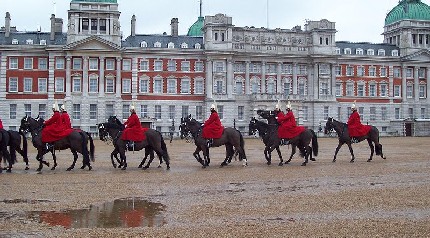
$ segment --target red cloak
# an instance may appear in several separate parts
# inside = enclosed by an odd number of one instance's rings
[[[283,113],[278,113],[278,117],[277,120],[280,125],[279,124],[278,131],[278,137],[281,138],[286,139],[290,139],[295,137],[302,133],[304,130],[305,132],[305,127],[301,126],[297,126],[295,118],[293,112],[290,110],[287,114],[283,115]]]
[[[72,128],[71,121],[69,115],[66,111],[64,111],[61,113],[61,117],[62,123],[65,129],[67,129]]]
[[[3,129],[3,124],[1,120],[0,121],[0,129]]]
[[[147,128],[142,128],[140,121],[136,113],[132,113],[125,123],[124,124],[126,127],[123,132],[121,136],[122,141],[123,140],[136,141],[142,141],[146,139],[145,132],[149,129]]]
[[[63,138],[67,136],[74,131],[71,128],[67,129],[65,129],[62,122],[60,113],[57,111],[55,111],[52,117],[48,120],[44,122],[45,127],[42,131],[42,142],[46,143],[47,142],[54,142]]]
[[[352,137],[359,137],[364,136],[367,134],[368,134],[372,127],[368,125],[362,125],[361,122],[359,114],[357,111],[354,111],[350,116],[350,117],[347,124],[348,124],[348,128],[349,136]]]
[[[210,116],[204,123],[204,125],[202,133],[202,137],[206,139],[210,139],[212,138],[214,139],[221,138],[224,128],[221,123],[218,113],[215,111],[213,112],[212,112]]]

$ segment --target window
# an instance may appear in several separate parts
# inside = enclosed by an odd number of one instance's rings
[[[46,104],[39,104],[39,117],[43,119],[47,118],[46,117]]]
[[[347,55],[351,55],[351,49],[349,48],[345,48],[344,50],[344,54]]]
[[[145,78],[144,79],[140,79],[139,85],[139,89],[140,93],[148,93],[149,91],[149,79]]]
[[[12,43],[11,41],[12,45],[16,45],[20,43],[19,42],[17,39],[12,39]]]
[[[24,78],[24,92],[32,92],[32,88],[33,80],[32,78]]]
[[[9,92],[18,92],[18,78],[14,78],[16,77],[12,78],[9,78]]]
[[[267,88],[266,90],[268,94],[274,94],[275,92],[275,82],[273,81],[271,81],[267,83]]]
[[[342,83],[336,83],[335,96],[339,97],[342,96]]]
[[[419,68],[418,73],[419,78],[425,78],[426,69],[424,68]]]
[[[161,79],[157,78],[159,79],[154,79],[153,93],[156,93],[161,94],[162,92],[162,79]]]
[[[113,59],[106,59],[106,70],[115,70],[115,60]],[[124,62],[127,60],[123,60],[123,66],[124,64]],[[126,69],[124,69],[124,66],[123,68],[123,70],[126,70]],[[129,70],[131,69],[127,69],[127,70]]]
[[[147,43],[146,41],[142,41],[140,44],[140,47],[145,48],[149,45]]]
[[[385,84],[380,84],[380,96],[383,97],[387,97],[388,95],[388,85],[384,83]]]
[[[160,60],[156,60],[154,63],[154,71],[162,71],[163,66],[163,62]]]
[[[349,81],[346,85],[346,96],[354,96],[354,83],[350,82]]]
[[[285,82],[283,85],[283,89],[284,95],[288,96],[289,94],[290,96],[291,90],[291,83],[289,82]]]
[[[370,84],[369,87],[369,96],[372,97],[376,97],[376,85],[374,84]]]
[[[64,92],[64,78],[60,77],[56,77],[58,78],[55,78],[55,92],[60,93]]]
[[[176,79],[172,78],[170,79],[168,79],[167,84],[167,93],[172,94],[176,94]]]
[[[401,96],[401,92],[400,94],[401,90],[401,86],[399,85],[395,85],[394,88],[394,97],[400,97]]]
[[[364,76],[364,67],[362,66],[358,66],[357,69],[357,76]]]
[[[155,105],[154,111],[154,115],[155,119],[161,119],[161,105]]]
[[[155,42],[154,45],[155,48],[161,48],[161,43],[159,42]]]
[[[357,49],[356,50],[356,55],[363,55],[363,49],[359,48]]]
[[[203,62],[199,61],[195,63],[195,71],[198,72],[203,72],[204,70],[204,66]]]
[[[385,56],[385,50],[381,49],[379,49],[378,52],[378,56]]]
[[[195,88],[194,90],[194,94],[203,94],[204,92],[204,84],[203,79],[196,79],[194,83]]]
[[[376,107],[370,107],[370,111],[369,118],[370,121],[375,121],[376,119]]]
[[[82,68],[82,58],[73,58],[73,70],[81,70]]]
[[[302,109],[302,117],[303,121],[308,121],[308,108],[307,106],[303,106]]]
[[[201,106],[196,106],[196,120],[200,121],[203,120],[203,107]]]
[[[89,19],[87,18],[83,18],[82,21],[82,30],[84,31],[88,31],[89,29]]]
[[[97,104],[90,104],[90,110],[89,112],[91,121],[92,120],[96,120],[97,118]]]
[[[81,92],[81,78],[79,77],[73,77],[73,92]]]
[[[98,80],[97,75],[91,75],[89,78],[89,92],[92,93],[97,93],[98,91]]]
[[[351,66],[347,66],[346,73],[347,76],[352,76],[354,72],[353,67]]]
[[[47,79],[45,78],[39,78],[38,81],[38,91],[39,93],[43,93],[47,92]]]
[[[283,64],[282,67],[282,73],[285,74],[289,74],[291,75],[293,71],[293,66],[290,64]]]
[[[181,48],[184,49],[188,48],[188,44],[184,42],[181,44]]]
[[[176,61],[174,60],[169,60],[168,63],[168,71],[172,72],[175,71],[176,71]]]
[[[182,110],[182,118],[188,117],[189,113],[189,106],[184,106],[183,104],[182,108],[181,112]]]
[[[340,55],[341,53],[341,49],[339,48],[335,48],[335,53],[336,55]]]
[[[299,82],[298,85],[298,94],[301,95],[306,95],[305,92],[305,83],[303,82]]]
[[[358,84],[357,87],[357,96],[361,97],[365,96],[364,93],[364,84]]]
[[[123,119],[127,119],[129,116],[129,111],[130,105],[128,104],[123,104],[122,111],[122,117]]]
[[[241,81],[236,81],[235,90],[236,95],[243,95],[243,82]]]
[[[341,109],[343,108],[339,107],[337,109],[337,120],[341,121],[342,120],[341,116],[342,114],[341,113]]]
[[[408,108],[408,114],[409,116],[407,117],[411,118],[415,118],[414,113],[414,108]]]
[[[27,39],[26,42],[27,45],[32,45],[33,44],[33,40],[31,39]]]
[[[122,79],[122,93],[131,93],[131,79]]]
[[[387,119],[387,108],[386,107],[382,107],[381,110],[381,119],[382,121],[386,121]]]
[[[413,69],[411,68],[407,68],[406,71],[406,77],[409,78],[413,78]]]
[[[367,55],[372,56],[374,55],[374,50],[372,49],[368,49],[367,51]]]
[[[401,78],[401,69],[399,68],[394,68],[393,73],[395,78]]]
[[[33,69],[33,58],[24,58],[24,69]]]
[[[419,98],[426,98],[426,85],[419,85]]]
[[[105,119],[109,119],[109,117],[114,115],[114,105],[112,104],[106,104],[105,117]]]
[[[24,104],[24,110],[25,116],[31,117],[31,104]]]
[[[425,113],[426,115],[426,108],[421,108],[420,111],[421,111],[420,115],[420,119],[425,119],[426,117]]]
[[[18,58],[9,58],[9,69],[18,69]]]
[[[215,87],[215,93],[218,94],[223,94],[223,81],[219,80],[217,80],[215,85],[216,89]]]
[[[322,82],[320,85],[320,95],[329,95],[328,83],[326,82]]]
[[[190,80],[188,79],[182,79],[181,82],[181,93],[184,94],[189,94],[190,92]]]
[[[324,106],[323,116],[324,120],[327,120],[329,116],[329,106]]]
[[[38,61],[38,69],[41,70],[47,70],[48,66],[47,59],[45,58],[39,58]]]
[[[237,114],[238,120],[244,120],[244,106],[238,106],[238,116]]]
[[[185,61],[181,62],[181,71],[185,72],[189,72],[190,70],[190,62],[188,61]]]
[[[73,104],[73,110],[72,119],[76,120],[80,120],[81,118],[81,105],[79,104]]]
[[[224,118],[223,114],[224,116],[224,109],[223,105],[219,105],[217,106],[218,110],[218,113],[220,120],[223,120]]]
[[[375,77],[376,75],[376,67],[369,67],[369,76],[371,77]]]
[[[406,97],[409,98],[413,98],[413,87],[412,85],[408,85],[406,89],[407,93],[406,91]]]
[[[399,54],[398,50],[392,50],[392,56],[396,57],[400,55]]]
[[[65,59],[61,57],[56,57],[55,60],[55,68],[58,69],[64,69],[65,67]]]
[[[175,118],[175,105],[169,105],[169,118],[170,120],[174,120]]]
[[[140,60],[140,70],[143,71],[148,71],[149,69],[149,64],[148,60]]]
[[[122,64],[123,70],[126,71],[131,71],[131,60],[129,59],[123,59]]]
[[[341,66],[335,66],[335,75],[337,76],[341,76]]]
[[[98,70],[98,59],[96,58],[90,58],[89,61],[89,70]]]
[[[168,48],[171,49],[175,48],[175,44],[173,42],[169,42],[168,44]]]
[[[299,65],[298,74],[299,75],[307,75],[307,66],[305,65]]]
[[[10,104],[10,109],[9,118],[12,119],[16,119],[17,113],[17,104]]]
[[[266,67],[266,73],[269,74],[276,74],[277,72],[277,65],[275,64],[267,64]],[[320,69],[321,71],[321,68]]]
[[[400,119],[401,117],[400,112],[400,108],[395,108],[395,112],[394,113],[395,119]]]
[[[140,117],[143,118],[147,118],[148,116],[148,105],[141,105],[140,108]]]
[[[387,71],[386,67],[381,67],[380,70],[380,77],[387,77]]]
[[[195,49],[201,49],[201,44],[200,43],[196,43],[194,46]]]
[[[106,78],[106,93],[114,93],[114,88],[115,90],[114,83],[114,79],[110,77],[108,78]]]
[[[214,64],[214,72],[225,72],[224,66],[224,62],[220,61],[216,61]]]

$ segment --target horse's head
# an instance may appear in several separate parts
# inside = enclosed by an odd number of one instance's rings
[[[43,125],[43,121],[42,124],[39,124],[39,122],[29,116],[25,115],[21,120],[19,131],[26,133],[30,132],[39,128]]]
[[[324,130],[324,134],[328,134],[332,132],[335,128],[334,121],[336,121],[332,118],[330,116],[327,120]]]
[[[105,141],[107,141],[111,139],[111,138],[107,130],[105,124],[107,123],[100,123],[102,124],[98,124],[99,136],[100,140]]]
[[[269,124],[276,124],[277,122],[276,117],[275,119],[276,115],[275,112],[272,110],[257,110],[257,114],[261,117],[265,119],[267,119]]]
[[[256,127],[257,119],[254,117],[252,117],[249,124],[249,135],[255,135],[257,131],[257,125]]]
[[[108,123],[116,124],[117,125],[121,127],[123,131],[125,128],[123,124],[117,117],[113,115],[114,116],[110,116],[108,119]]]

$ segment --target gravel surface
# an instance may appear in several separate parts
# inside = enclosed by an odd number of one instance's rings
[[[430,168],[429,151],[430,137],[418,138],[381,138],[386,161],[376,156],[372,162],[367,162],[370,152],[366,142],[354,145],[356,161],[351,164],[349,152],[346,146],[340,150],[336,163],[331,162],[338,138],[319,138],[319,155],[316,162],[311,162],[306,166],[299,166],[304,161],[297,154],[289,165],[279,166],[277,154],[273,153],[273,162],[271,166],[266,165],[263,155],[263,143],[258,139],[245,139],[248,167],[243,167],[242,162],[234,161],[227,167],[219,168],[225,154],[225,148],[211,148],[211,165],[205,169],[191,156],[196,146],[180,140],[174,140],[172,144],[167,144],[171,160],[171,171],[166,171],[164,163],[160,169],[156,160],[147,171],[138,168],[143,152],[127,152],[129,166],[126,171],[113,168],[109,157],[112,147],[96,140],[96,160],[91,171],[79,169],[82,163],[81,156],[74,171],[65,171],[72,161],[71,151],[57,152],[58,162],[57,170],[52,171],[46,166],[40,173],[36,172],[35,150],[30,143],[30,170],[25,171],[21,156],[11,174],[0,173],[0,237],[430,237]],[[163,205],[164,210],[160,214],[162,222],[133,228],[68,228],[29,218],[28,212],[63,211],[77,209],[85,209],[123,198],[138,198]],[[282,149],[284,158],[288,158],[291,149],[285,145]],[[52,162],[51,156],[45,156],[45,160]]]

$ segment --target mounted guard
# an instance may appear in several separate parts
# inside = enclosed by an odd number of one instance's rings
[[[282,111],[277,114],[277,121],[279,124],[278,131],[278,135],[281,140],[281,145],[285,145],[289,144],[289,140],[301,134],[306,128],[302,126],[297,126],[296,120],[294,115],[292,111],[291,103],[288,101],[286,108],[287,114],[283,115]]]
[[[210,108],[211,114],[210,116],[204,123],[202,134],[202,137],[207,140],[207,146],[208,148],[212,146],[213,144],[213,139],[216,139],[221,138],[224,130],[224,127],[221,122],[219,116],[217,112],[217,107],[215,103],[213,103]]]
[[[141,125],[139,118],[136,113],[134,105],[130,105],[130,112],[131,114],[127,120],[124,124],[125,128],[121,136],[122,140],[126,141],[127,149],[130,150],[134,150],[134,143],[136,142],[140,142],[146,139],[145,132],[149,129],[147,128],[143,128]]]
[[[372,128],[372,127],[368,125],[364,125],[361,123],[360,116],[357,110],[356,104],[355,100],[351,107],[352,112],[347,123],[348,127],[349,135],[351,138],[351,142],[354,143],[358,143],[359,141],[358,137],[362,137],[368,134]]]
[[[47,144],[46,145],[46,150],[50,151],[53,147],[54,142],[63,138],[67,136],[74,131],[72,130],[74,129],[64,127],[62,120],[57,103],[55,102],[52,107],[53,114],[51,118],[44,122],[43,126],[42,135],[42,142]]]

